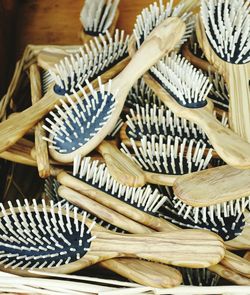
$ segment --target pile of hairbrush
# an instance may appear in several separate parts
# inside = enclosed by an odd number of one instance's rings
[[[183,0],[174,5],[172,0],[166,3],[160,0],[143,9],[136,19],[132,35],[128,36],[123,30],[115,29],[119,13],[118,0],[86,1],[81,13],[83,46],[71,53],[61,50],[48,54],[44,50],[38,53],[37,62],[29,67],[31,105],[21,112],[12,114],[0,124],[0,157],[5,158],[12,152],[12,161],[37,166],[40,177],[44,179],[44,193],[37,199],[17,198],[0,205],[0,271],[28,277],[70,274],[96,264],[104,279],[107,270],[137,284],[153,288],[171,288],[172,295],[179,285],[210,286],[233,284],[250,287],[250,222],[250,2],[246,0]],[[32,139],[27,139],[27,133],[32,133]]]

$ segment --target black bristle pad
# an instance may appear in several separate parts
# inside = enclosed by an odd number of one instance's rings
[[[157,212],[158,208],[165,202],[165,197],[162,196],[156,188],[152,189],[151,185],[146,185],[142,187],[134,188],[136,187],[131,187],[121,184],[114,179],[109,173],[107,167],[104,163],[99,165],[99,161],[91,161],[92,158],[86,157],[81,160],[77,157],[75,157],[74,162],[74,171],[73,175],[80,180],[89,185],[121,201],[126,203],[131,206],[147,213],[153,215]]]
[[[211,208],[208,207],[205,213],[201,207],[196,220],[195,213],[191,210],[185,217],[185,213],[188,211],[188,206],[181,210],[179,206],[176,206],[179,200],[175,197],[172,188],[161,186],[156,187],[160,190],[163,195],[167,196],[167,200],[164,205],[159,210],[161,218],[162,217],[183,228],[188,228],[207,229],[214,232],[220,236],[224,241],[228,241],[233,239],[240,235],[245,226],[245,219],[243,213],[234,215],[230,214],[224,214],[223,209],[220,213],[220,218],[214,207],[213,212],[213,218],[211,218]]]
[[[61,126],[57,126],[61,129],[57,134],[57,136],[53,136],[53,143],[52,148],[54,148],[59,152],[63,154],[70,153],[74,151],[90,141],[98,132],[102,127],[108,120],[112,114],[116,102],[112,94],[107,94],[107,92],[103,95],[98,91],[95,96],[90,94],[87,99],[83,99],[81,103],[76,103],[75,107],[68,107],[64,114],[67,116],[67,120],[63,117],[60,118],[63,124],[64,130]]]
[[[136,112],[134,112],[132,108],[129,115],[127,115],[128,125],[126,129],[126,133],[128,137],[139,141],[145,135],[149,140],[153,136],[157,142],[161,136],[165,143],[167,144],[168,136],[179,137],[182,142],[184,138],[188,141],[194,140],[196,142],[200,141],[205,144],[210,148],[212,147],[206,135],[200,127],[193,123],[189,121],[182,118],[178,117],[166,107],[162,106],[152,105],[146,104],[145,107],[141,107],[138,105],[135,106]]]
[[[177,269],[181,272],[183,279],[183,281],[184,285],[199,286],[215,286],[217,285],[220,278],[220,276],[210,271],[206,268],[198,269],[184,268],[178,267]]]
[[[88,228],[84,224],[84,236],[81,238],[81,221],[76,225],[74,218],[64,216],[56,213],[45,212],[27,212],[23,210],[24,212],[19,212],[15,214],[10,214],[1,218],[0,239],[0,263],[7,267],[28,269],[33,268],[54,267],[73,262],[84,256],[90,245],[88,241],[91,237],[91,234],[87,232]]]
[[[225,61],[234,64],[242,64],[250,61],[250,49],[249,42],[250,30],[249,1],[237,0],[222,0],[218,1],[210,0],[202,0],[201,13],[209,43],[218,56]]]

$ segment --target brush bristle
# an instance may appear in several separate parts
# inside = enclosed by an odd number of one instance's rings
[[[186,30],[180,42],[176,45],[176,49],[179,49],[182,44],[190,37],[193,31],[194,27],[194,21],[191,13],[182,13],[184,2],[173,8],[173,0],[172,0],[164,5],[162,0],[159,0],[159,3],[155,2],[148,7],[144,8],[141,13],[141,14],[137,16],[136,21],[133,32],[136,40],[137,48],[139,48],[143,42],[153,29],[160,24],[169,17],[177,16],[181,18],[185,22],[186,26]]]
[[[100,33],[105,33],[110,27],[113,21],[120,0],[107,0],[109,1],[101,0],[86,0],[82,9],[80,13],[80,20],[84,29],[85,32],[91,35],[97,36]]]
[[[177,198],[174,194],[172,188],[168,187],[161,187],[157,186],[163,195],[167,196],[167,200],[164,205],[160,208],[160,212],[159,216],[170,221],[175,224],[183,228],[206,229],[214,232],[220,236],[223,240],[228,241],[233,239],[240,235],[245,226],[245,218],[243,213],[244,209],[239,208],[237,210],[231,206],[233,204],[229,202],[208,207],[195,208],[190,206],[186,205]]]
[[[84,182],[110,195],[111,196],[129,204],[138,209],[150,214],[154,214],[162,205],[165,201],[165,197],[160,194],[157,189],[153,190],[151,188],[149,185],[142,187],[136,188],[123,185],[117,182],[109,173],[105,163],[99,165],[99,161],[92,161],[90,157],[86,157],[81,160],[80,156],[76,156],[74,160],[74,164],[73,175]]]
[[[212,47],[219,57],[230,63],[237,64],[242,64],[250,61],[250,2],[242,0],[201,0],[201,15],[207,37]]]
[[[84,89],[80,86],[81,94],[74,92],[73,100],[69,95],[66,94],[67,102],[69,106],[61,100],[62,106],[55,106],[55,111],[50,111],[50,117],[47,117],[45,120],[48,125],[43,125],[43,128],[50,134],[49,138],[43,138],[52,144],[49,147],[54,149],[63,154],[72,152],[83,146],[97,134],[102,127],[108,120],[111,117],[116,105],[116,98],[115,100],[116,93],[111,93],[111,79],[106,87],[102,84],[100,79],[98,79],[99,83],[99,90],[94,90],[93,86],[86,80],[90,94],[87,95]]]
[[[55,92],[59,94],[71,93],[79,89],[79,85],[83,87],[86,85],[85,80],[92,81],[117,64],[128,55],[128,41],[129,37],[125,35],[124,31],[116,30],[113,39],[107,31],[105,36],[101,36],[92,40],[78,50],[80,51],[62,59],[59,63],[54,66],[57,71],[57,74],[51,70],[49,71],[53,79],[56,84],[54,88]]]
[[[212,87],[212,85],[209,80],[201,71],[194,68],[185,58],[180,56],[173,53],[169,56],[165,57],[150,69],[150,73],[156,80],[180,105],[191,108],[195,108],[204,107],[206,104],[206,98],[208,94]]]
[[[8,211],[0,203],[1,211],[0,234],[0,263],[4,268],[21,269],[47,268],[58,267],[80,259],[89,249],[91,242],[96,236],[91,236],[91,231],[94,225],[94,223],[87,227],[85,223],[86,218],[86,214],[79,216],[76,209],[71,217],[69,209],[66,205],[66,212],[63,212],[60,205],[56,211],[52,202],[48,207],[43,200],[42,205],[37,206],[35,198],[31,206],[26,199],[23,207],[18,199],[17,206],[15,209],[10,201]]]
[[[145,136],[141,140],[141,146],[138,148],[133,139],[130,140],[133,149],[132,154],[122,142],[122,148],[121,150],[133,160],[145,171],[162,174],[179,175],[198,171],[206,169],[212,157],[212,149],[208,150],[207,155],[204,154],[206,150],[206,146],[200,142],[196,145],[192,139],[188,144],[185,139],[181,142],[179,138],[177,137],[168,136],[167,140],[167,144],[163,144],[163,139],[160,135],[159,141],[156,142],[153,135],[149,141]]]
[[[125,106],[135,109],[135,106],[138,105],[142,107],[144,107],[147,105],[153,106],[156,105],[159,107],[163,105],[163,103],[160,99],[149,87],[145,82],[143,78],[141,78],[134,84],[129,93],[125,102]]]

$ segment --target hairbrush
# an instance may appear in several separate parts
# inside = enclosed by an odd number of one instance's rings
[[[233,215],[236,212],[243,212],[247,207],[249,210],[249,205],[250,187],[249,183],[250,175],[250,170],[242,170],[236,169],[227,165],[222,165],[224,166],[217,167],[202,171],[196,172],[191,175],[183,175],[177,179],[173,186],[175,195],[181,200],[188,205],[198,207],[216,207],[216,206],[228,208]]]
[[[61,61],[59,65],[55,65],[56,70],[60,74],[56,74],[51,71],[54,81],[47,92],[40,101],[28,108],[14,117],[4,121],[0,125],[1,129],[0,136],[4,138],[4,143],[0,144],[0,151],[4,150],[16,142],[20,138],[37,122],[47,113],[54,108],[55,103],[61,103],[69,98],[70,95],[75,94],[81,89],[86,86],[85,79],[89,79],[93,83],[93,87],[97,85],[97,76],[101,75],[100,68],[104,71],[101,76],[104,83],[119,72],[128,62],[127,53],[128,37],[124,38],[124,32],[116,32],[114,39],[109,36],[108,41],[102,39],[102,42],[95,40],[81,48],[79,52]],[[110,55],[110,51],[112,51],[112,55]],[[86,67],[87,64],[90,68]]]
[[[107,29],[111,35],[113,35],[119,15],[118,5],[120,0],[86,0],[82,9],[80,13],[80,21],[82,25],[83,29],[81,33],[81,38],[84,43],[95,36],[97,36],[100,34],[105,34]]]
[[[249,265],[245,260],[238,256],[230,252],[226,251],[225,258],[220,262],[224,264],[222,265],[220,264],[219,270],[215,266],[212,271],[216,273],[219,271],[221,276],[225,278],[230,280],[230,277],[228,277],[227,267],[237,272],[250,273]],[[81,194],[73,190],[68,188],[69,187],[60,186],[58,190],[59,195],[66,199],[71,203],[76,204],[79,208],[84,208],[85,204],[85,197]],[[162,231],[169,231],[178,230],[178,227],[166,221],[165,220],[164,226],[159,229]],[[99,218],[101,215],[106,216],[105,210],[104,206],[102,211],[98,211]],[[134,218],[136,212],[133,207],[130,207],[130,211],[134,212]],[[114,206],[113,208],[120,212],[121,208]],[[113,219],[113,224],[117,226],[116,220],[117,219]],[[158,221],[161,224],[161,218],[157,217]],[[134,231],[132,228],[132,234]],[[140,232],[144,234],[144,231]],[[224,272],[221,271],[224,269]],[[235,272],[230,272],[233,273]]]
[[[76,104],[66,93],[70,107],[64,102],[61,109],[56,105],[56,110],[59,114],[51,113],[54,117],[55,123],[53,126],[54,129],[50,139],[53,144],[54,141],[57,149],[51,149],[51,153],[52,157],[62,162],[68,162],[72,161],[76,153],[86,154],[93,150],[106,136],[112,129],[117,121],[121,112],[128,92],[136,80],[153,64],[163,55],[173,48],[174,44],[181,38],[185,28],[185,24],[178,18],[169,18],[160,25],[152,32],[143,46],[141,46],[136,55],[122,72],[111,81],[104,85],[98,77],[99,90],[94,90],[92,85],[86,81],[90,94],[88,95],[80,85],[82,100],[78,94],[74,92],[74,98],[77,102]],[[167,40],[172,34],[174,39],[173,43],[168,44]],[[150,53],[150,57],[145,64],[145,55]]]
[[[228,85],[230,101],[229,106],[229,120],[230,126],[233,130],[247,141],[250,142],[250,111],[250,91],[249,87],[250,69],[249,65],[250,59],[250,28],[249,1],[239,0],[230,0],[232,1],[222,0],[218,1],[212,0],[201,0],[201,7],[200,18],[197,18],[197,27],[196,29],[198,41],[204,52],[207,59],[218,71],[223,76]]]
[[[101,262],[99,265],[109,269],[123,276],[128,279],[141,284],[153,287],[161,288],[164,287],[177,286],[182,282],[182,278],[179,272],[169,266],[131,258],[117,258],[115,259],[111,259]],[[92,201],[92,204],[86,207],[86,197],[74,195],[72,204],[79,204],[81,205],[76,207],[67,201],[60,198],[58,194],[58,182],[54,179],[48,179],[45,183],[46,196],[55,201],[55,206],[59,205],[63,208],[69,206],[70,210],[73,211],[80,208],[86,210],[87,212],[94,211],[94,215],[89,213],[87,214],[87,218],[93,220],[103,227],[114,232],[123,233],[125,228],[127,228],[126,223],[122,223],[122,229],[116,225],[120,224],[119,218],[126,218],[123,216],[117,217],[118,214],[114,211],[112,212],[109,208],[102,206],[101,210],[99,210],[100,204],[96,202]],[[133,225],[129,229],[135,234],[137,231],[133,221],[128,219],[127,223]],[[71,201],[71,191],[67,189],[66,195]],[[148,229],[142,229],[137,233],[148,233]],[[96,215],[104,217],[106,220],[96,217]],[[107,223],[107,218],[111,217]],[[64,191],[61,187],[61,192],[65,192]],[[79,209],[77,213],[80,213]],[[89,204],[88,199],[87,204]]]
[[[188,267],[189,266],[196,268],[209,266],[217,263],[223,258],[225,251],[222,242],[218,236],[212,233],[195,230],[180,230],[168,233],[134,234],[127,235],[123,234],[118,234],[108,231],[100,226],[94,227],[94,223],[89,221],[85,215],[78,215],[76,210],[72,212],[51,206],[37,206],[35,199],[32,206],[27,203],[23,206],[17,200],[17,206],[15,209],[10,202],[7,211],[1,204],[1,229],[0,241],[1,261],[1,269],[9,272],[13,272],[17,274],[27,274],[27,270],[32,269],[39,269],[44,270],[49,269],[50,272],[69,273],[83,268],[104,260],[122,256],[143,258],[154,261],[172,265]]]
[[[148,183],[162,185],[173,185],[179,175],[196,171],[207,168],[212,157],[212,148],[205,155],[206,145],[199,142],[196,145],[192,139],[188,144],[186,139],[182,140],[177,137],[168,136],[166,139],[161,136],[155,140],[154,135],[148,140],[145,135],[141,140],[141,144],[139,148],[133,139],[130,140],[132,148],[131,153],[125,144],[121,143],[122,148],[121,150],[143,170],[145,181]],[[163,143],[165,139],[167,143]]]
[[[246,169],[250,168],[250,153],[249,144],[238,135],[228,128],[224,126],[213,116],[211,103],[206,98],[212,86],[209,81],[201,72],[197,70],[186,60],[177,55],[173,54],[169,57],[166,57],[151,68],[148,74],[144,75],[144,78],[147,83],[160,98],[175,114],[193,122],[200,126],[208,136],[209,140],[220,157],[228,164],[237,168]],[[223,134],[223,141],[221,139]]]
[[[119,182],[123,184],[126,184],[130,186],[141,186],[145,183],[141,183],[140,178],[137,177],[135,181],[135,177],[140,171],[139,167],[138,167],[122,153],[120,151],[116,146],[116,140],[115,138],[117,133],[121,127],[123,123],[122,119],[118,119],[114,128],[102,142],[98,145],[96,149],[103,157],[112,176]],[[49,117],[45,118],[46,124],[42,126],[48,133],[54,135],[53,129],[52,125],[56,127]],[[51,81],[51,76],[47,76],[45,73],[44,77],[43,82],[44,87],[43,88],[45,94]],[[51,140],[43,135],[43,139],[50,142],[49,148],[55,148],[56,145],[51,144]]]
[[[158,143],[160,137],[164,138],[164,143],[167,143],[168,136],[177,137],[182,141],[184,137],[188,142],[193,141],[196,143],[200,142],[204,144],[209,148],[213,148],[208,138],[202,129],[197,125],[188,120],[177,116],[169,109],[165,106],[161,106],[153,105],[146,104],[143,108],[138,105],[134,105],[134,109],[130,109],[130,113],[125,116],[127,120],[122,127],[120,133],[120,137],[123,143],[128,146],[132,145],[130,139],[134,139],[137,146],[141,146],[141,139],[144,135],[150,140],[153,136]],[[225,114],[223,114],[220,119],[215,111],[214,115],[225,127],[227,124],[227,118]],[[216,156],[216,152],[214,150],[212,155]]]
[[[160,216],[184,228],[188,228],[207,229],[214,232],[220,236],[225,242],[235,240],[236,242],[233,244],[237,244],[237,237],[245,234],[248,227],[248,221],[243,212],[240,211],[233,214],[232,215],[228,208],[220,208],[215,206],[213,207],[203,207],[198,210],[190,205],[191,206],[184,206],[179,203],[179,199],[174,194],[172,189],[168,187],[158,187],[159,191],[165,196],[167,196],[167,199],[165,203],[160,209]],[[246,244],[243,244],[242,248],[246,248]],[[240,242],[238,248],[241,248],[241,243]]]

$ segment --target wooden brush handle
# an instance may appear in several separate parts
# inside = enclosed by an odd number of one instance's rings
[[[150,286],[156,288],[168,288],[178,286],[182,283],[182,277],[181,273],[177,270],[171,267],[159,263],[155,263],[143,260],[128,258],[117,258],[103,261],[99,263],[99,265],[117,273],[126,278],[137,283],[147,286]]]
[[[120,257],[124,256],[141,258],[153,261],[177,266],[198,268],[207,267],[216,264],[224,257],[225,251],[222,240],[216,235],[208,231],[196,230],[179,230],[167,233],[154,233],[146,235],[126,235],[102,232],[94,233],[97,237],[91,244],[91,251],[86,255],[96,256],[100,255],[97,253],[103,253],[104,255],[101,259],[105,257],[105,253],[109,255],[114,255],[114,257]]]
[[[173,186],[174,183],[179,176],[177,175],[172,175],[156,173],[149,172],[145,172],[146,180],[147,183],[159,185],[172,186]]]
[[[226,64],[226,74],[227,76],[226,81],[228,82],[229,94],[229,122],[230,126],[234,131],[248,142],[250,143],[250,62],[240,65]]]
[[[122,184],[133,187],[139,187],[145,185],[146,182],[144,173],[140,167],[133,161],[127,156],[123,153],[114,145],[105,140],[97,147],[97,151],[103,156],[109,172],[115,180]]]
[[[238,285],[243,285],[247,286],[250,285],[250,279],[237,273],[227,268],[220,264],[216,264],[216,265],[211,266],[210,265],[209,270],[217,274],[221,277],[225,279]]]
[[[126,231],[136,233],[148,233],[152,232],[152,230],[143,225],[136,222],[120,214],[85,196],[71,189],[61,185],[58,189],[58,193],[60,196],[76,206],[93,214],[103,220]]]
[[[212,108],[209,100],[207,105],[203,108],[193,109],[181,106],[180,104],[176,102],[174,98],[170,97],[170,96],[161,85],[157,82],[148,74],[143,76],[146,82],[149,86],[159,97],[176,115],[186,119],[200,126],[205,132],[214,148],[220,157],[229,165],[239,169],[250,169],[250,144],[243,140],[240,136],[235,133],[230,129],[222,125],[213,115],[211,111]]]
[[[221,264],[231,270],[235,271],[240,274],[246,276],[250,276],[250,261],[235,254],[229,251],[226,251],[226,253],[224,257],[220,263]]]
[[[119,97],[123,97],[122,102],[122,106],[123,104],[128,92],[137,80],[152,66],[162,57],[169,52],[173,50],[175,46],[181,39],[185,31],[185,24],[180,18],[176,17],[169,17],[154,29],[150,34],[145,40],[139,49],[135,54],[128,65],[126,67],[117,77],[113,79],[112,84],[112,89],[119,89]]]
[[[163,219],[158,218],[152,215],[150,215],[136,208],[134,208],[130,205],[125,203],[125,202],[118,199],[109,195],[109,194],[97,189],[94,187],[70,175],[65,172],[61,172],[57,177],[57,179],[61,184],[78,192],[115,211],[135,221],[145,225],[149,227],[158,231],[169,231],[170,223]]]
[[[225,202],[227,201],[234,200],[250,195],[250,170],[239,170],[227,165],[218,167],[212,168],[197,172],[180,176],[175,182],[173,187],[175,195],[189,205],[197,207],[207,206]]]
[[[39,176],[42,178],[46,178],[50,176],[50,168],[48,150],[47,146],[47,142],[42,139],[46,134],[46,133],[42,126],[43,126],[44,122],[40,120],[35,127],[35,147],[37,152],[37,156],[36,158]],[[40,100],[42,96],[41,81],[40,72],[38,67],[35,63],[30,66],[30,76],[31,96],[32,104],[34,105],[35,104]]]

